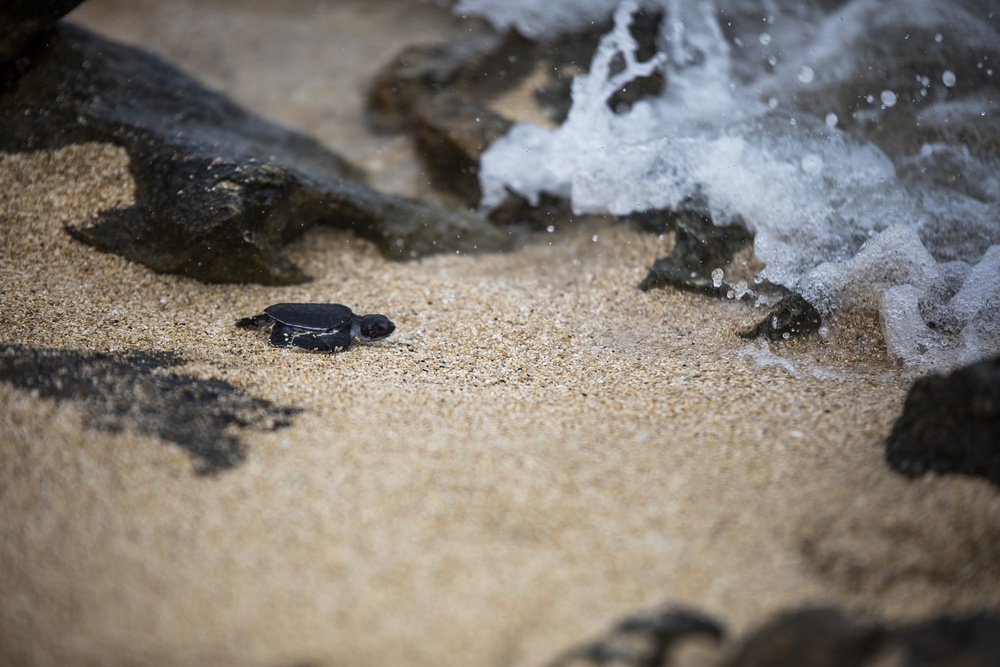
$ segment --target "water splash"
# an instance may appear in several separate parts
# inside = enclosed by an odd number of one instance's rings
[[[613,28],[600,42],[588,74],[578,76],[572,85],[573,104],[564,125],[554,130],[522,122],[484,154],[480,174],[485,209],[498,205],[510,190],[536,203],[543,192],[568,199],[574,211],[620,214],[674,207],[697,191],[707,197],[714,221],[721,226],[739,220],[755,233],[755,254],[766,265],[760,276],[798,291],[826,314],[843,307],[879,307],[891,354],[908,364],[950,365],[977,355],[1000,352],[1000,329],[983,307],[959,309],[952,299],[963,290],[981,306],[1000,295],[1000,274],[972,268],[983,260],[988,243],[954,248],[957,225],[997,226],[996,208],[923,184],[915,191],[897,176],[894,162],[875,145],[838,129],[838,115],[824,110],[822,117],[786,111],[784,102],[798,90],[809,91],[831,75],[821,64],[840,56],[830,41],[784,52],[776,73],[744,81],[734,77],[732,47],[718,24],[715,4],[705,0],[662,0],[661,51],[647,61],[639,61],[629,25],[639,4],[629,0],[616,9]],[[618,114],[607,102],[627,82],[661,71],[668,82],[661,96],[636,102],[629,110]],[[897,107],[901,93],[883,87],[870,94],[873,114]],[[838,35],[864,31],[865,1]],[[790,29],[771,20],[763,49],[771,46]],[[955,85],[952,70],[944,71],[945,85]],[[994,231],[979,235],[1000,244]],[[926,179],[926,165],[913,168]],[[935,239],[930,253],[923,239]]]

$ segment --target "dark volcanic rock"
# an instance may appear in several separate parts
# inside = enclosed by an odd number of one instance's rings
[[[564,35],[551,44],[533,42],[513,31],[501,36],[484,25],[455,40],[439,44],[407,47],[376,79],[367,98],[370,118],[379,129],[410,131],[435,186],[458,195],[469,205],[478,204],[481,194],[478,179],[479,158],[491,143],[508,132],[513,122],[490,108],[491,101],[512,91],[532,77],[534,87],[522,103],[532,106],[556,124],[566,119],[571,103],[570,93],[573,76],[587,71],[597,43],[610,26],[608,21],[582,33]],[[638,100],[663,91],[663,76],[659,73],[630,83],[609,100],[609,105],[618,112],[626,111]],[[639,44],[638,57],[643,60],[653,56],[662,12],[637,12],[631,29]],[[491,217],[505,220],[503,208]],[[517,206],[514,220],[519,221],[523,208]]]
[[[119,433],[126,428],[157,437],[186,449],[192,454],[196,473],[207,474],[238,466],[246,457],[240,438],[226,431],[228,425],[261,430],[273,430],[290,424],[290,417],[299,410],[274,405],[268,401],[243,395],[226,381],[204,380],[166,370],[182,362],[176,355],[159,352],[132,352],[113,354],[57,349],[35,349],[17,345],[2,345],[0,349],[0,381],[45,397],[77,401],[84,407],[88,427]]]
[[[529,49],[531,44],[522,38],[506,45],[500,36],[484,26],[457,39],[441,44],[412,46],[405,49],[375,78],[368,95],[369,119],[377,129],[391,131],[410,131],[435,187],[458,195],[469,205],[479,204],[480,192],[478,181],[479,157],[491,143],[509,130],[512,122],[489,109],[481,100],[491,92],[528,74],[529,60],[516,55],[519,43]],[[499,52],[509,53],[512,58],[507,68],[490,67],[487,62]]]
[[[656,261],[638,287],[644,291],[665,286],[722,297],[727,296],[732,287],[724,282],[717,286],[712,276],[714,270],[730,266],[736,255],[752,245],[753,235],[741,224],[714,226],[706,201],[702,197],[696,196],[687,199],[678,210],[647,211],[630,217],[645,228],[656,233],[663,233],[673,229],[675,236],[675,244],[671,254]],[[793,336],[803,336],[816,332],[823,323],[817,309],[803,298],[781,286],[765,281],[754,286],[755,295],[781,296],[781,300],[757,325],[739,335],[745,338],[755,338],[761,336],[777,341]],[[741,298],[753,298],[754,294],[748,293]]]
[[[822,608],[807,608],[782,614],[762,626],[746,639],[734,657],[726,663],[726,667],[857,667],[864,664],[878,652],[882,644],[882,632],[880,628],[857,624],[834,609]]]
[[[903,410],[886,442],[886,460],[893,469],[908,476],[917,476],[929,471],[941,473],[957,473],[984,477],[1000,487],[1000,357],[994,357],[957,370],[948,375],[934,374],[916,379],[910,389]]]
[[[706,637],[715,641],[721,640],[724,634],[723,627],[715,620],[697,612],[674,608],[667,608],[662,610],[630,617],[621,622],[603,638],[571,649],[551,663],[549,667],[568,667],[572,665],[603,665],[612,664],[624,667],[658,667],[668,664],[671,651],[679,641],[692,636]]]
[[[913,623],[894,625],[876,622],[861,622],[833,607],[801,607],[776,615],[730,647],[724,649],[720,660],[712,661],[702,655],[696,664],[723,667],[875,667],[891,665],[898,667],[986,667],[1000,664],[1000,617],[987,613],[958,618],[945,615]],[[662,667],[675,664],[672,653],[676,643],[688,637],[701,637],[719,641],[724,636],[720,622],[694,611],[667,608],[660,611],[628,618],[603,638],[569,650],[550,663],[551,667],[582,667],[588,665],[614,665],[624,667]]]
[[[360,181],[358,171],[310,138],[261,120],[222,96],[208,90],[155,57],[62,24],[25,50],[14,81],[0,95],[0,151],[51,149],[86,141],[114,143],[127,149],[137,188],[134,208],[107,212],[93,223],[70,230],[75,237],[158,270],[215,282],[293,283],[308,278],[283,255],[284,243],[317,223],[343,227],[375,242],[387,256],[404,259],[445,251],[489,251],[509,246],[511,238],[479,217],[374,192]]]
[[[705,293],[719,297],[725,296],[729,288],[724,285],[720,287],[715,286],[711,275],[713,270],[727,266],[736,254],[748,247],[753,242],[753,236],[740,224],[717,226],[713,224],[706,202],[700,198],[689,198],[678,210],[662,211],[660,216],[649,212],[642,214],[641,222],[644,226],[660,233],[672,228],[675,233],[675,245],[670,255],[657,260],[639,286],[644,291],[659,287],[669,286],[689,291]]]
[[[777,617],[752,633],[725,667],[873,667],[890,664],[906,667],[943,667],[959,665],[966,667],[989,667],[1000,664],[1000,618],[985,613],[963,618],[943,616],[908,625],[889,627],[879,624],[860,624],[834,609],[815,608],[790,611]],[[894,658],[890,663],[885,662],[890,655]]]
[[[800,295],[792,292],[786,296],[763,318],[754,326],[748,330],[740,333],[741,337],[750,339],[762,336],[774,341],[779,341],[794,336],[804,336],[817,332],[823,322],[817,309]]]
[[[944,616],[907,626],[897,631],[897,640],[905,646],[905,667],[993,667],[1000,664],[1000,617],[984,613],[961,618]]]
[[[82,0],[5,0],[0,7],[0,64],[5,63],[18,55],[35,35],[49,27],[79,4]]]

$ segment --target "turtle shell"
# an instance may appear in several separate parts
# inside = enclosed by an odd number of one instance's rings
[[[351,324],[354,314],[350,308],[341,304],[309,303],[282,303],[270,306],[263,312],[276,321],[295,328],[308,330],[325,331]]]

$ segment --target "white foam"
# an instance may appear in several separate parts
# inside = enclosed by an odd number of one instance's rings
[[[483,16],[499,31],[514,28],[523,35],[533,39],[545,40],[566,32],[572,32],[587,28],[593,23],[605,20],[618,4],[617,0],[532,0],[461,0],[454,8],[455,13]]]
[[[892,287],[882,293],[880,308],[881,320],[886,343],[891,355],[908,365],[918,364],[930,351],[942,346],[939,338],[924,322],[920,316],[919,303],[925,292],[912,285],[906,284]]]
[[[742,360],[746,358],[752,359],[757,366],[761,368],[766,368],[772,366],[777,366],[781,367],[794,377],[799,377],[800,375],[792,361],[773,353],[769,344],[765,341],[761,341],[760,343],[741,346],[737,351],[737,358]]]

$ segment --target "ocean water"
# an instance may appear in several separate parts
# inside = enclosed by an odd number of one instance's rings
[[[740,221],[755,234],[755,254],[766,266],[758,276],[800,292],[827,316],[842,308],[874,308],[879,312],[890,354],[907,366],[945,368],[1000,352],[1000,69],[1000,13],[991,2],[917,0],[895,3],[873,0],[800,2],[721,0],[663,0],[639,3],[462,0],[455,11],[483,14],[499,28],[512,27],[541,40],[613,15],[614,23],[594,53],[589,72],[574,79],[570,115],[557,129],[521,122],[488,149],[481,163],[482,209],[496,207],[511,190],[535,203],[544,192],[568,198],[574,211],[620,214],[676,206],[695,193],[705,197],[717,225]],[[630,24],[637,11],[662,13],[656,56],[640,62]],[[608,102],[627,82],[661,71],[667,81],[661,94],[615,110]]]

